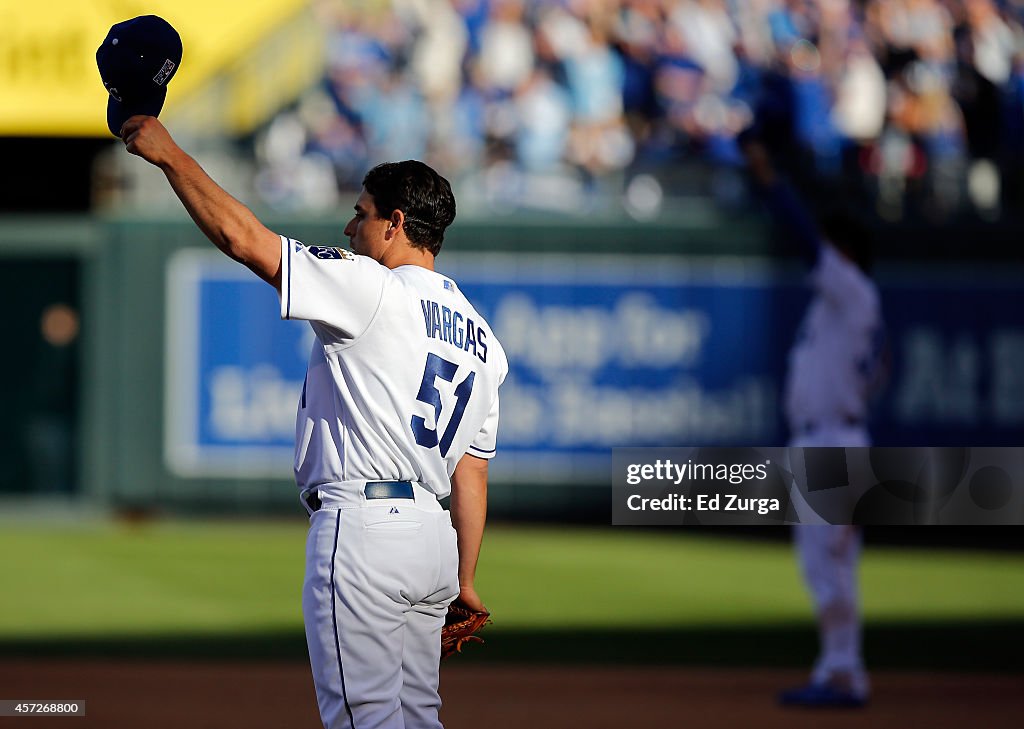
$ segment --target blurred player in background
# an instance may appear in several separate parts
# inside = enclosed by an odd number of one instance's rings
[[[871,444],[866,426],[869,402],[879,389],[883,376],[884,332],[878,291],[868,274],[871,262],[868,230],[852,215],[844,211],[827,214],[818,230],[791,188],[776,175],[766,148],[754,133],[745,133],[740,139],[750,174],[774,216],[810,266],[813,297],[790,353],[784,398],[791,447],[863,447]],[[870,687],[861,652],[861,627],[857,574],[862,541],[861,529],[857,526],[802,523],[794,527],[794,540],[806,583],[813,598],[821,648],[808,684],[781,693],[780,702],[793,706],[858,707],[867,703]]]

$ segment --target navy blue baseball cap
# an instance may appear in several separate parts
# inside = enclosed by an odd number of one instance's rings
[[[154,15],[146,15],[127,20],[112,26],[96,53],[97,64],[103,83],[109,94],[107,110],[107,125],[112,134],[119,137],[121,127],[128,118],[136,114],[157,116],[161,110],[167,94],[167,86],[181,64],[182,44],[179,34],[166,20]]]

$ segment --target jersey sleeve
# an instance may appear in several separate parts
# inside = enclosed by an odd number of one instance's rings
[[[496,440],[499,415],[499,399],[497,394],[485,422],[469,447],[466,453],[480,458],[489,459],[494,457],[496,453]]]
[[[368,328],[380,306],[389,271],[374,260],[337,247],[306,246],[299,242],[282,236],[282,259],[280,301],[282,319],[304,320],[321,323],[336,329],[343,339],[355,339]]]

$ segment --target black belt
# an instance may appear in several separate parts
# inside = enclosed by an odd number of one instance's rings
[[[413,483],[409,481],[372,481],[365,484],[363,491],[366,499],[415,499]],[[311,511],[318,511],[322,506],[322,502],[315,487],[306,492],[305,502]]]

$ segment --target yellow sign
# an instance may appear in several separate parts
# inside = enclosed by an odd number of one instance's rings
[[[181,68],[169,86],[165,112],[173,115],[176,103],[200,89],[210,79],[226,71],[256,45],[286,25],[306,9],[309,0],[49,0],[33,2],[24,0],[0,0],[0,136],[109,136],[105,121],[107,95],[96,68],[95,52],[112,24],[140,15],[157,14],[171,23],[181,35],[184,48]]]

